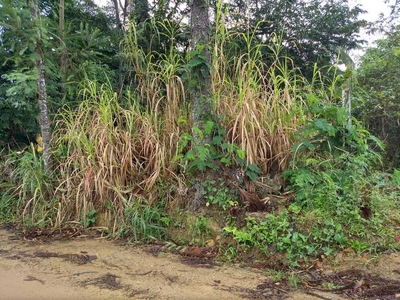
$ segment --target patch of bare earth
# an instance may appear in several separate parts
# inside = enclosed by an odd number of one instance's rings
[[[137,247],[126,245],[118,245],[112,241],[101,238],[90,238],[77,231],[70,230],[62,234],[56,235],[44,232],[22,236],[15,232],[0,229],[0,300],[29,299],[155,299],[270,299],[347,299],[351,298],[366,299],[400,299],[400,254],[382,256],[378,264],[370,264],[370,269],[355,269],[334,272],[320,268],[316,265],[309,269],[299,273],[301,290],[292,290],[285,281],[277,282],[272,280],[268,269],[264,268],[260,269],[219,263],[214,260],[214,254],[206,249],[197,248],[187,249],[178,255],[162,251],[162,247],[155,245],[147,247]]]

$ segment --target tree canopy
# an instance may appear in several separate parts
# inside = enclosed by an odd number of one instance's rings
[[[393,166],[398,166],[400,161],[400,155],[398,147],[400,143],[400,40],[400,26],[397,29],[386,35],[386,38],[378,41],[376,47],[369,48],[361,59],[357,74],[359,88],[362,89],[357,109],[358,116],[364,120],[370,130],[377,136],[386,142],[388,155],[387,157],[388,163]]]
[[[243,30],[251,30],[256,29],[257,34],[261,40],[271,39],[275,33],[280,37],[283,50],[281,54],[289,57],[294,60],[294,65],[302,70],[308,77],[312,74],[315,62],[321,67],[330,65],[338,56],[340,50],[348,51],[359,47],[364,41],[360,35],[360,29],[368,23],[361,18],[364,12],[359,6],[351,7],[346,0],[328,1],[324,0],[306,1],[297,0],[255,1],[250,0],[246,1],[236,1],[230,5],[233,19],[240,23]]]

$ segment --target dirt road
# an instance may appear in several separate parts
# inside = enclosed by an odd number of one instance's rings
[[[233,265],[217,264],[210,261],[196,261],[177,255],[162,252],[154,255],[143,248],[117,245],[112,241],[99,238],[76,237],[69,240],[26,240],[12,232],[1,229],[0,234],[0,300],[37,299],[112,299],[116,300],[137,299],[187,300],[192,299],[308,299],[345,299],[335,294],[318,291],[308,292],[296,292],[273,282],[267,271]],[[392,266],[399,269],[400,257],[397,256],[398,261]]]

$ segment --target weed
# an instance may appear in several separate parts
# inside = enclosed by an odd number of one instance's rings
[[[298,288],[298,285],[300,280],[299,276],[294,274],[290,274],[288,277],[288,282],[290,287],[291,286],[293,288]]]
[[[271,276],[271,280],[275,282],[279,282],[280,281],[285,277],[285,273],[281,271],[277,271],[273,270],[270,272],[272,272],[270,276]]]
[[[4,164],[8,168],[12,167],[9,183],[2,184],[2,189],[7,188],[1,197],[0,206],[0,210],[3,218],[16,218],[22,220],[24,225],[31,226],[44,226],[53,225],[54,218],[57,212],[56,208],[58,200],[52,199],[53,188],[52,184],[53,180],[50,179],[49,174],[45,172],[41,155],[37,153],[33,143],[30,147],[26,148],[22,153],[11,153]]]
[[[400,170],[394,169],[392,177],[392,182],[394,186],[400,187]]]
[[[322,288],[331,290],[336,289],[338,289],[342,287],[342,286],[337,285],[331,282],[323,282],[321,285]]]
[[[153,239],[162,240],[164,237],[166,230],[170,223],[170,219],[163,214],[160,210],[155,207],[151,207],[147,205],[142,204],[138,201],[134,202],[130,202],[124,201],[125,209],[125,216],[127,223],[123,225],[119,233],[124,237],[126,237],[132,242],[149,241]]]
[[[207,206],[212,205],[217,205],[225,211],[230,207],[238,205],[238,197],[235,191],[228,188],[225,182],[221,179],[216,180],[206,180],[201,183],[204,188],[203,193]]]
[[[358,240],[354,240],[350,242],[350,247],[357,253],[362,253],[369,249],[369,246],[367,242],[363,242]]]
[[[296,193],[292,204],[278,213],[266,214],[264,218],[247,218],[245,226],[240,228],[230,223],[223,232],[235,240],[236,246],[231,245],[223,252],[229,261],[243,251],[256,251],[266,256],[278,252],[286,254],[290,264],[296,265],[297,259],[324,254],[329,255],[348,246],[361,253],[400,248],[395,239],[394,225],[399,223],[398,191],[400,172],[396,169],[392,176],[374,177],[374,167],[380,163],[382,144],[355,120],[348,126],[348,113],[336,96],[338,77],[328,86],[318,79],[320,72],[316,69],[311,84],[300,76],[289,57],[281,57],[279,37],[273,36],[271,44],[255,44],[257,31],[242,33],[231,31],[226,24],[221,9],[216,12],[215,37],[212,47],[212,68],[203,61],[197,67],[211,69],[213,110],[220,118],[210,121],[200,130],[191,123],[191,104],[186,94],[200,78],[188,79],[184,69],[196,67],[194,60],[185,63],[181,50],[173,47],[182,31],[173,29],[173,23],[162,23],[171,45],[168,54],[147,53],[138,45],[136,27],[131,23],[121,44],[123,61],[129,74],[125,74],[135,88],[115,90],[109,82],[102,85],[95,81],[83,80],[77,107],[61,107],[55,119],[53,141],[56,159],[57,173],[45,174],[40,155],[31,147],[22,154],[12,153],[5,164],[11,170],[9,182],[1,182],[0,216],[2,220],[22,220],[25,224],[46,225],[72,219],[81,220],[86,227],[93,226],[100,217],[98,213],[108,211],[116,233],[135,242],[165,238],[167,228],[176,227],[183,235],[178,237],[183,241],[203,243],[212,232],[210,228],[211,220],[203,216],[196,218],[187,215],[171,218],[164,214],[165,193],[173,173],[181,186],[186,188],[185,175],[195,175],[208,169],[237,166],[252,180],[271,172],[273,161],[279,161],[278,171],[286,170],[284,176]],[[239,200],[222,180],[210,178],[201,183],[206,201],[226,214]],[[192,147],[193,133],[212,136],[210,144]],[[268,47],[274,57],[265,59],[263,47]],[[368,217],[360,215],[361,208],[369,209]],[[243,48],[235,43],[238,37],[244,42]],[[239,56],[230,46],[241,48]],[[167,200],[179,202],[173,195]],[[54,194],[52,184],[56,181],[57,185]]]
[[[0,223],[7,222],[12,222],[16,220],[18,220],[18,205],[19,201],[18,198],[14,197],[13,196],[7,189],[3,194],[0,199]],[[8,188],[11,186],[3,185],[2,184],[2,188]]]
[[[230,246],[225,249],[224,250],[222,254],[226,262],[231,262],[238,257],[238,253],[236,248],[232,246]]]
[[[83,220],[82,218],[82,223],[83,223],[85,228],[91,227],[95,225],[96,223],[96,212],[98,212],[94,209],[92,209],[85,213]]]
[[[197,145],[183,154],[189,143],[193,141],[193,137],[189,134],[185,134],[180,138],[179,151],[180,154],[175,157],[175,160],[180,160],[182,165],[186,167],[186,172],[204,171],[208,168],[214,170],[219,169],[220,165],[228,167],[237,164],[241,169],[245,170],[245,173],[250,179],[255,180],[260,173],[260,169],[256,165],[247,163],[245,159],[246,155],[245,151],[235,144],[226,142],[226,131],[222,126],[217,123],[209,120],[205,125],[203,132],[196,128],[194,129],[200,137],[207,135],[212,136],[211,144],[201,145]]]
[[[196,234],[199,235],[207,235],[211,233],[211,229],[210,231],[209,226],[210,221],[209,219],[203,216],[199,216],[201,217],[197,217],[195,222]]]

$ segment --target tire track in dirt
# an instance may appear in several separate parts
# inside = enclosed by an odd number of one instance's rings
[[[298,284],[304,287],[300,290],[292,290],[285,284],[280,284],[273,281],[268,271],[234,265],[218,264],[211,260],[202,260],[198,257],[184,257],[166,252],[154,252],[152,248],[119,245],[112,241],[101,238],[89,238],[76,234],[58,237],[50,234],[43,238],[31,237],[29,241],[15,233],[0,228],[0,300],[39,299],[67,300],[72,299],[97,300],[110,299],[121,300],[130,299],[179,300],[270,299],[308,300],[325,299],[333,300],[346,299],[400,299],[400,294],[397,290],[400,285],[400,253],[380,256],[379,261],[360,269],[360,265],[342,264],[345,269],[334,271],[318,269],[305,273],[305,281]],[[327,282],[336,288],[331,291],[323,287]],[[345,291],[347,285],[351,287]],[[362,297],[370,294],[371,297]]]
[[[182,264],[180,256],[167,253],[159,253],[157,257],[146,253],[142,249],[131,246],[120,246],[110,241],[99,239],[76,238],[71,240],[53,241],[27,241],[15,238],[15,234],[5,230],[0,230],[0,300],[23,299],[153,299],[173,300],[185,299],[239,299],[254,298],[253,292],[259,284],[267,279],[262,271],[234,266],[227,266],[223,265],[204,268],[192,265]],[[274,299],[285,299],[279,295]]]

